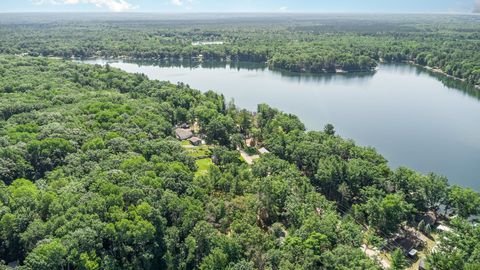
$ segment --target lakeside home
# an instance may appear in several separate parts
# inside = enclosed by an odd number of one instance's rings
[[[186,128],[178,128],[176,129],[175,130],[175,135],[178,140],[186,140],[191,138],[192,136],[193,138],[193,134],[191,130]]]
[[[222,41],[195,41],[197,42],[192,42],[192,46],[196,46],[213,45],[222,45],[225,43]]]

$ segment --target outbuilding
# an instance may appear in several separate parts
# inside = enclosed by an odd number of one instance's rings
[[[452,232],[452,229],[449,227],[445,225],[441,224],[436,228],[436,229],[443,232]]]
[[[415,249],[411,249],[408,253],[407,255],[411,258],[415,258],[417,255],[418,251]]]
[[[202,140],[200,138],[196,137],[193,137],[189,139],[190,143],[195,146],[198,146],[202,144]]]
[[[259,149],[258,152],[263,155],[264,154],[270,153],[271,152],[264,147],[263,147]]]

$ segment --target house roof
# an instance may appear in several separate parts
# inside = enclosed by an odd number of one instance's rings
[[[438,230],[446,232],[451,232],[452,230],[450,227],[446,226],[441,224],[441,225],[438,226],[437,229]]]
[[[415,249],[411,249],[408,253],[409,256],[414,256],[419,252]]]
[[[191,137],[189,140],[192,142],[196,142],[201,141],[201,139],[197,137]]]
[[[263,147],[258,150],[260,154],[265,154],[270,153],[270,151]]]
[[[192,131],[189,129],[177,128],[176,130],[175,128],[175,133],[176,137],[180,140],[185,140],[191,138],[193,135]]]

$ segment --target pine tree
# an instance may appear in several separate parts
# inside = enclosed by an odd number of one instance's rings
[[[430,223],[429,225],[428,223],[425,227],[425,233],[428,235],[430,235],[432,230],[431,227]]]
[[[418,225],[417,228],[418,230],[423,232],[425,229],[425,221],[423,220],[421,220]]]
[[[392,261],[391,268],[393,270],[401,270],[405,269],[407,265],[407,261],[404,254],[403,253],[400,249],[396,249],[391,255],[392,258],[391,263]]]

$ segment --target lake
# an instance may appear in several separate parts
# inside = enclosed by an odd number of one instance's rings
[[[460,82],[433,73],[422,68],[406,64],[382,64],[376,72],[357,74],[297,74],[279,71],[272,71],[261,64],[249,63],[234,63],[214,62],[198,64],[172,62],[166,63],[138,61],[134,62],[103,60],[81,61],[92,64],[106,64],[129,72],[146,74],[149,78],[189,84],[193,88],[204,91],[211,90],[224,94],[227,100],[233,99],[239,107],[255,110],[258,103],[266,103],[283,111],[298,115],[309,130],[322,130],[325,124],[330,123],[334,125],[338,134],[344,137],[353,139],[360,145],[375,147],[389,162],[391,167],[406,166],[417,170],[423,173],[434,172],[447,176],[451,183],[480,190],[480,91],[467,87]]]

